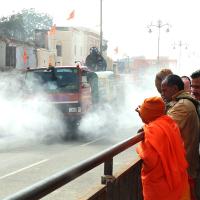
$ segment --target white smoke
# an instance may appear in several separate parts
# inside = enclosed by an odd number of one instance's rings
[[[144,99],[148,97],[153,96],[159,95],[156,90],[154,84],[155,74],[159,71],[152,68],[150,70],[144,71],[140,75],[140,77],[135,77],[134,74],[130,74],[120,75],[122,77],[119,79],[123,80],[120,87],[123,87],[123,90],[118,91],[117,97],[116,101],[109,104],[102,102],[100,106],[99,106],[92,112],[87,114],[82,120],[80,125],[80,129],[81,133],[86,135],[93,136],[98,136],[106,134],[109,137],[113,137],[115,133],[119,133],[123,134],[123,132],[127,130],[131,131],[133,136],[142,125],[142,122],[138,115],[139,114],[135,112],[135,108],[142,103]]]
[[[53,141],[60,140],[66,133],[66,127],[62,120],[62,114],[51,104],[45,103],[47,102],[47,98],[38,83],[37,90],[41,93],[38,96],[30,97],[27,93],[27,89],[24,85],[23,79],[24,78],[14,72],[12,73],[1,73],[0,76],[0,112],[1,110],[0,119],[0,149],[4,148],[9,145],[13,147],[21,143],[25,143],[42,142],[52,140]],[[102,135],[106,135],[111,138],[115,135],[120,134],[128,130],[133,136],[142,125],[142,122],[135,110],[138,105],[142,103],[145,98],[152,96],[159,95],[154,85],[155,74],[160,70],[152,68],[149,68],[149,70],[143,71],[138,75],[132,74],[120,75],[121,84],[118,86],[117,93],[117,98],[111,103],[102,102],[83,118],[79,127],[80,135],[87,137],[96,137]],[[31,84],[37,84],[35,81],[28,83]]]
[[[31,142],[29,143],[49,141],[51,139],[55,141],[61,137],[65,134],[65,127],[61,120],[62,116],[60,112],[52,105],[47,103],[46,97],[42,90],[38,84],[39,95],[30,97],[27,93],[27,89],[25,86],[24,78],[22,74],[17,73],[13,71],[8,73],[4,72],[0,74],[0,114],[0,149],[10,146],[16,146],[22,143]]]

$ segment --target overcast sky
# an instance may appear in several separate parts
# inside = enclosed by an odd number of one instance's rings
[[[160,55],[179,59],[180,55],[180,48],[178,44],[182,41],[181,54],[181,63],[183,63],[187,66],[199,66],[200,62],[200,46],[200,31],[199,24],[200,17],[199,4],[198,0],[122,0],[103,0],[103,32],[104,38],[108,40],[109,47],[108,52],[111,56],[119,57],[130,56],[145,56],[151,58],[157,58],[158,40],[158,28],[153,27],[150,35],[146,26],[152,23],[156,26],[159,19],[163,22],[163,24],[167,23],[171,24],[170,33],[165,33],[166,26],[161,27],[160,48]],[[49,0],[1,0],[0,12],[2,16],[9,15],[25,8],[34,8],[38,11],[50,14],[54,19],[54,23],[58,26],[83,26],[99,30],[100,0],[59,0],[55,1]],[[69,14],[74,9],[75,11],[75,18],[71,21],[66,20]],[[118,46],[119,50],[119,55],[114,55],[113,49]],[[174,41],[176,49],[173,48]],[[187,44],[187,51],[185,48]]]

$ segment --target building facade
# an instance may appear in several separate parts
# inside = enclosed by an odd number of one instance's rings
[[[0,70],[3,71],[14,69],[14,68],[19,69],[30,67],[36,67],[37,65],[37,58],[35,49],[35,45],[19,41],[6,38],[0,38]]]
[[[46,31],[48,30],[36,30],[36,41],[38,61],[38,67],[44,66],[48,66],[49,64],[54,65],[60,66],[61,65],[65,66],[70,65],[74,65],[76,61],[80,61],[80,62],[84,63],[87,56],[91,47],[95,47],[100,48],[100,39],[99,34],[85,28],[63,27],[54,27],[54,30]],[[49,55],[49,59],[47,64],[46,58],[47,57],[43,55],[46,48],[46,51]],[[104,47],[106,45],[107,41],[104,40],[103,43]],[[105,58],[107,53],[104,50],[103,54]]]
[[[100,38],[99,34],[85,28],[63,27],[54,27],[54,31],[50,30],[35,30],[35,43],[31,44],[26,42],[19,41],[6,38],[0,38],[0,70],[2,71],[16,68],[19,69],[30,67],[30,68],[41,67],[47,67],[51,65],[61,66],[74,65],[77,60],[84,64],[87,56],[89,55],[91,47],[97,47],[99,50],[100,44]],[[112,70],[112,59],[107,58],[106,45],[107,47],[107,41],[103,39],[103,48],[104,46],[103,56],[109,65],[108,70]]]

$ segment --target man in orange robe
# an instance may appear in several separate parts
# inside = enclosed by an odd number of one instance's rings
[[[190,194],[188,182],[187,168],[188,166],[185,156],[185,152],[183,143],[178,126],[173,119],[163,113],[165,113],[165,105],[161,97],[152,97],[144,100],[143,104],[139,107],[138,112],[142,120],[145,124],[143,128],[145,136],[144,141],[140,142],[137,148],[137,152],[143,161],[142,172],[142,178],[143,192],[144,200],[190,200]]]

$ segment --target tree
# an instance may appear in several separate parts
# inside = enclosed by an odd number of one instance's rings
[[[47,29],[47,30],[52,26],[53,22],[53,18],[47,14],[39,13],[36,12],[35,9],[31,8],[32,9],[24,9],[20,12],[7,17],[4,17],[0,18],[0,36],[4,36],[10,38],[22,41],[30,41],[34,40],[34,37],[35,29]]]
[[[23,24],[23,20],[21,14],[18,14],[7,17],[2,17],[0,20],[0,35],[3,36],[10,38],[19,39],[24,38],[25,36],[24,34],[25,32]]]
[[[33,39],[34,39],[34,34],[35,29],[45,29],[49,30],[53,23],[53,18],[47,14],[40,13],[36,13],[34,9],[28,9],[30,10],[25,9],[23,10],[22,11],[23,19],[25,31],[26,35],[25,33],[26,38]]]

